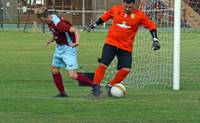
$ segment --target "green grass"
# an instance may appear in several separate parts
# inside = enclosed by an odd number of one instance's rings
[[[90,88],[84,87],[78,87],[76,81],[70,80],[68,76],[63,77],[65,81],[65,87],[71,97],[62,99],[52,97],[57,94],[57,92],[54,86],[49,69],[51,65],[51,59],[54,47],[53,45],[47,48],[43,48],[43,44],[51,37],[49,34],[35,33],[25,33],[13,31],[0,31],[0,103],[0,123],[123,123],[199,123],[200,121],[200,68],[199,41],[200,37],[198,33],[182,33],[181,52],[181,91],[176,91],[166,88],[153,89],[143,88],[128,88],[128,92],[125,98],[118,99],[106,97],[99,99],[89,97]],[[94,71],[97,65],[97,59],[101,53],[101,49],[106,33],[81,33],[81,44],[79,48],[79,71]],[[62,69],[62,76],[66,74]]]

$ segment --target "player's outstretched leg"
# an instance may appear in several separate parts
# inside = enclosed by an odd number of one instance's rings
[[[78,81],[79,86],[92,86],[93,82],[94,73],[85,73],[77,72],[74,70],[68,70],[68,71],[70,78]]]
[[[84,73],[78,72],[77,74],[77,78],[76,79],[78,82],[79,86],[92,86],[93,83],[94,73]]]

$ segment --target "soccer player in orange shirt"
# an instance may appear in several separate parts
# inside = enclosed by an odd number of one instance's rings
[[[158,50],[160,49],[160,45],[158,41],[157,32],[157,28],[156,24],[152,21],[142,12],[141,11],[134,8],[135,2],[135,0],[123,0],[123,5],[116,5],[106,12],[95,22],[84,28],[84,30],[89,32],[94,28],[99,25],[111,19],[113,20],[111,27],[109,29],[103,48],[102,55],[99,61],[99,65],[96,70],[93,81],[93,94],[98,97],[102,94],[100,88],[100,84],[104,76],[106,70],[114,58],[116,56],[118,60],[117,68],[118,70],[115,77],[109,82],[107,86],[109,87],[107,94],[110,96],[110,89],[114,84],[119,83],[124,80],[125,77],[127,76],[131,69],[132,59],[132,53],[134,46],[133,47],[134,42],[134,38],[138,30],[139,26],[144,26],[144,27],[149,29],[152,36],[153,42],[152,49],[154,50]]]

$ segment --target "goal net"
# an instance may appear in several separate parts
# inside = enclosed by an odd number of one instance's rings
[[[139,30],[137,35],[135,39],[134,46],[133,56],[132,69],[128,76],[127,76],[123,82],[126,86],[138,88],[172,88],[173,82],[173,42],[174,44],[173,38],[174,16],[174,4],[173,0],[141,0],[137,6],[142,11],[152,20],[157,24],[158,28],[158,35],[161,46],[161,50],[157,51],[153,51],[151,47],[152,47],[152,39],[150,34],[148,30],[142,27]],[[82,19],[81,25],[83,26],[87,23],[90,23],[90,18],[93,21],[103,13],[106,9],[98,9],[98,7],[95,7],[95,11],[83,7],[82,6],[83,10],[64,10],[59,12],[65,12],[65,14],[73,14],[73,16],[82,15],[80,19]],[[102,84],[107,84],[115,75],[116,73],[117,61],[116,57],[107,70]],[[185,26],[185,21],[183,17],[182,21]],[[106,25],[110,25],[109,21]],[[95,3],[100,2],[99,0]],[[122,0],[120,3],[121,4]],[[102,5],[104,4],[99,4]]]
[[[129,74],[123,82],[128,86],[133,87],[142,88],[146,87],[159,88],[172,88],[173,80],[173,47],[174,39],[173,35],[174,25],[174,0],[136,0],[136,6],[141,10],[151,19],[158,25],[158,35],[161,46],[161,50],[157,51],[152,51],[151,49],[152,43],[150,34],[148,30],[142,27],[139,30],[135,39],[134,45],[132,69],[131,73]],[[37,6],[43,5],[47,7],[49,11],[52,11],[52,13],[57,13],[71,22],[75,25],[81,28],[87,25],[91,22],[95,20],[104,13],[104,11],[108,9],[113,5],[122,3],[122,0],[56,0],[26,0],[12,1],[0,0],[0,27],[6,29],[10,22],[13,26],[11,28],[18,28],[24,24],[31,24],[30,28],[34,27],[34,22],[36,18],[33,11]],[[199,0],[182,0],[182,7],[181,26],[192,30],[200,28],[200,4]],[[102,83],[105,84],[109,82],[114,76],[116,72],[116,58],[109,67],[107,71],[106,75]],[[103,26],[105,27],[98,27],[97,31],[107,31],[107,27],[111,24],[110,21]],[[39,29],[48,30],[41,24],[43,23],[38,23]],[[19,26],[13,25],[13,24],[17,24]]]
[[[129,74],[124,81],[123,81],[125,85],[132,87],[143,88],[143,87],[162,88],[170,88],[172,87],[173,75],[173,16],[174,12],[173,7],[173,2],[168,0],[142,0],[139,6],[139,9],[143,11],[146,15],[156,23],[158,27],[158,35],[161,47],[162,48],[158,51],[154,51],[151,49],[152,43],[152,39],[149,30],[145,29],[146,28],[141,27],[138,32],[134,43],[135,47],[133,53],[132,71]],[[112,70],[116,70],[116,64],[117,60],[115,59],[109,67],[107,71],[106,78],[105,76],[104,82],[109,82],[114,76],[116,72]]]

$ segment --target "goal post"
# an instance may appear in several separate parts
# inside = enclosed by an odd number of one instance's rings
[[[174,7],[174,55],[173,70],[173,89],[175,90],[179,90],[180,88],[180,41],[181,25],[181,0],[175,0]]]

